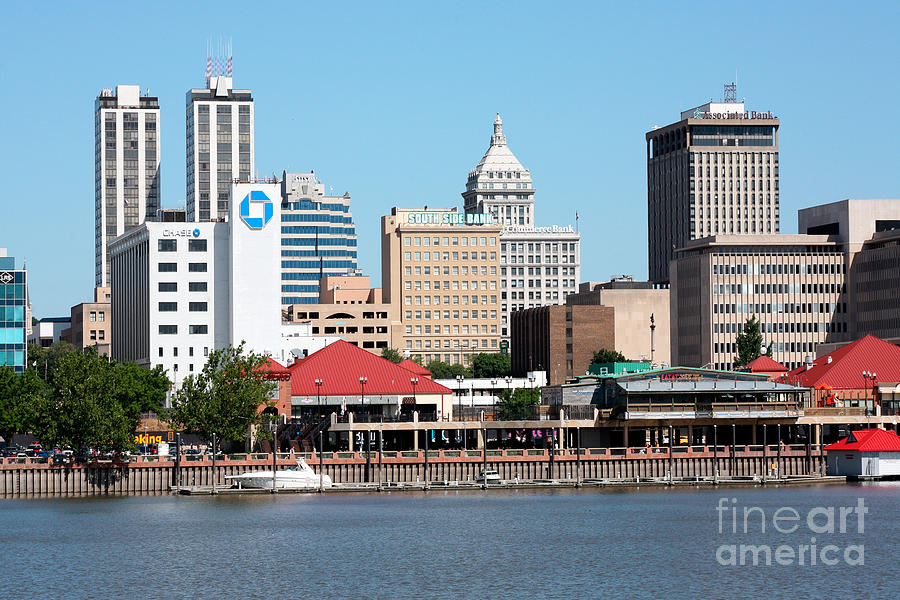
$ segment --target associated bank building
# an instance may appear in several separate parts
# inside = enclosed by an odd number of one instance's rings
[[[110,246],[110,272],[112,303],[112,358],[150,367],[161,364],[176,387],[190,374],[201,370],[211,350],[245,342],[245,348],[260,353],[275,353],[281,344],[280,189],[276,183],[233,183],[229,198],[230,216],[226,221],[183,223],[147,222],[114,240]]]

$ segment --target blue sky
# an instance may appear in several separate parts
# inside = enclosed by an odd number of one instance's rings
[[[185,187],[184,92],[203,83],[207,39],[232,39],[235,87],[253,89],[256,105],[256,166],[260,174],[311,169],[336,193],[350,192],[359,237],[361,269],[380,282],[379,218],[393,206],[456,206],[468,175],[488,146],[494,114],[500,111],[510,147],[535,177],[538,225],[573,224],[576,209],[583,238],[582,280],[600,280],[619,273],[647,277],[645,131],[677,120],[680,111],[722,96],[722,83],[738,78],[738,94],[751,110],[772,110],[780,117],[782,231],[795,232],[798,208],[850,197],[899,197],[896,100],[900,95],[900,3],[768,2],[736,3],[552,2],[451,2],[240,3],[225,2],[53,3],[7,6],[0,29],[0,78],[5,88],[0,101],[0,153],[6,174],[0,221],[0,246],[28,262],[35,316],[67,315],[70,305],[91,299],[93,283],[93,103],[99,89],[137,83],[161,99],[163,206],[183,206]]]

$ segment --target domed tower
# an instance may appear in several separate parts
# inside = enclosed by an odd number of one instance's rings
[[[524,168],[506,144],[506,137],[503,133],[503,122],[498,112],[494,121],[490,145],[478,165],[469,173],[465,191],[462,195],[464,199],[464,209],[466,213],[489,213],[494,215],[498,222],[506,226],[534,227],[534,189],[529,169]]]

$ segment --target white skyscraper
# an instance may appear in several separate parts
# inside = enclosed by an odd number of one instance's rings
[[[192,89],[186,94],[187,172],[186,207],[188,221],[203,221],[226,218],[229,212],[228,197],[230,184],[236,180],[248,182],[254,170],[254,112],[251,90],[233,90],[231,58],[226,59],[207,59],[206,88]]]
[[[463,194],[465,213],[491,213],[502,226],[500,259],[501,299],[501,338],[509,341],[510,313],[517,310],[565,303],[566,296],[575,293],[580,279],[580,235],[570,226],[535,227],[535,191],[529,169],[525,169],[507,145],[499,113],[495,119],[489,148],[477,166],[469,173],[466,190]]]
[[[158,98],[140,94],[140,87],[135,85],[118,85],[115,90],[103,89],[95,101],[95,286],[108,287],[108,242],[148,220],[155,220],[160,204],[160,189],[159,168],[160,164],[159,113]]]

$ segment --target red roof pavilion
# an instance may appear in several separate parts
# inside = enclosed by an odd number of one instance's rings
[[[413,372],[345,341],[338,340],[310,355],[290,369],[292,396],[328,396],[359,395],[364,391],[365,395],[452,395],[452,390],[425,377],[420,378],[415,388],[410,381]],[[368,378],[363,390],[360,382],[361,376]],[[317,390],[315,379],[321,379],[323,383]]]
[[[872,381],[868,381],[862,376],[863,371],[876,373],[878,381],[900,382],[900,347],[868,334],[862,338],[844,346],[825,356],[816,359],[812,368],[807,370],[805,364],[787,373],[784,378],[791,381],[796,381],[803,387],[814,387],[827,385],[834,389],[864,389],[872,386]]]
[[[868,429],[851,432],[850,436],[824,448],[827,451],[900,451],[900,439],[895,432],[876,428],[877,429]]]
[[[406,359],[397,364],[405,369],[418,376],[431,377],[432,373],[422,366],[415,362],[409,359]]]
[[[754,373],[765,373],[769,374],[784,373],[788,372],[787,367],[767,356],[761,356],[746,364],[742,370],[748,371]]]

